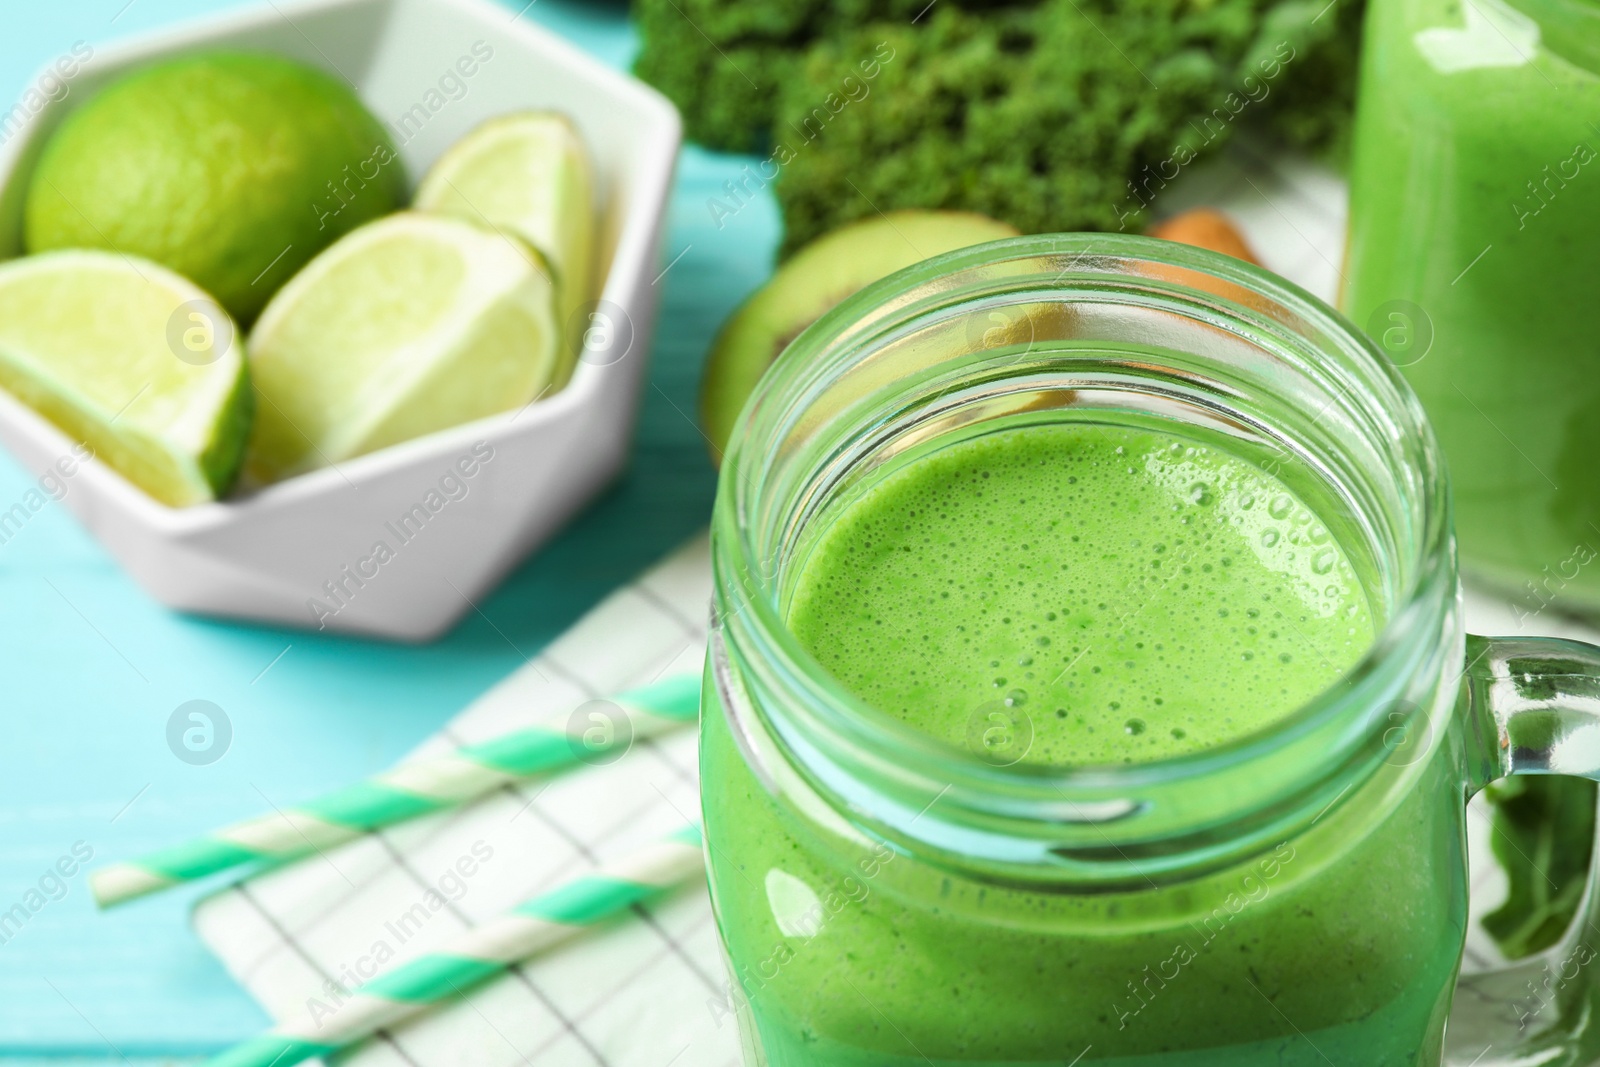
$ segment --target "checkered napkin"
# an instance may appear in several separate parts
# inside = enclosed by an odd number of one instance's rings
[[[444,944],[521,901],[658,839],[699,816],[695,732],[689,729],[637,743],[612,763],[577,768],[505,788],[472,805],[403,823],[241,883],[204,900],[193,915],[197,933],[276,1021],[306,1011],[333,1010],[343,988]],[[737,1029],[725,1010],[725,973],[705,887],[698,882],[508,972],[451,1003],[382,1034],[343,1061],[355,1067],[511,1067],[738,1067]],[[708,544],[702,536],[599,604],[537,657],[478,699],[412,755],[424,757],[553,718],[562,721],[586,702],[681,671],[698,672],[704,654],[710,579]]]

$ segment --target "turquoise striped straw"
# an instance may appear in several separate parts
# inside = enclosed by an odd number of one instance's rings
[[[700,827],[692,825],[645,849],[525,902],[505,914],[462,935],[440,951],[421,956],[357,988],[328,1015],[317,1019],[305,1013],[210,1060],[206,1067],[284,1067],[338,1051],[435,1005],[459,997],[469,988],[617,913],[703,872]]]
[[[532,727],[463,747],[443,756],[420,759],[300,805],[226,827],[190,841],[91,872],[90,887],[94,899],[103,908],[256,861],[282,861],[354,839],[373,830],[476,799],[512,781],[585,761],[641,737],[656,735],[697,720],[701,679],[698,673],[674,676],[609,698],[625,717],[596,736],[591,722],[576,716],[564,723]]]

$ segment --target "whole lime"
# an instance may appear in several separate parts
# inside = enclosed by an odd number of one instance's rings
[[[315,69],[269,54],[210,51],[158,63],[120,78],[67,117],[45,146],[32,178],[25,209],[25,243],[29,253],[62,248],[100,248],[151,259],[185,276],[209,292],[243,323],[251,321],[278,287],[323,248],[360,224],[399,208],[405,195],[405,177],[391,137],[342,81]]]

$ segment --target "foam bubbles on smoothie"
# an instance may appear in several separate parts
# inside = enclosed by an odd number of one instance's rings
[[[1298,706],[1353,665],[1373,637],[1370,613],[1348,561],[1321,522],[1278,479],[1232,455],[1173,436],[1128,429],[1066,424],[1008,430],[965,441],[887,474],[830,520],[798,580],[789,610],[790,627],[826,668],[865,701],[960,746],[973,710],[995,700],[1032,724],[1028,762],[1073,764],[1145,761],[1210,747],[1262,727]]]

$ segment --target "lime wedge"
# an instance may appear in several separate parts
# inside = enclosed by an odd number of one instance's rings
[[[542,258],[520,240],[449,218],[403,212],[356,229],[321,253],[271,299],[250,336],[249,355],[259,408],[246,465],[252,478],[269,482],[528,403],[552,388],[558,348],[553,285]]]
[[[422,180],[414,202],[415,209],[449,215],[518,235],[542,253],[553,266],[559,289],[560,322],[568,329],[578,309],[592,298],[595,232],[593,172],[586,149],[575,127],[564,115],[548,112],[526,112],[497,117],[477,127],[446,151]],[[577,351],[569,338],[563,349],[565,376]]]
[[[232,321],[210,296],[191,282],[151,262],[107,252],[79,250],[46,253],[0,264],[0,385],[73,437],[89,445],[99,458],[163,504],[182,506],[212,500],[225,491],[237,473],[249,427],[252,398],[239,336]]]

